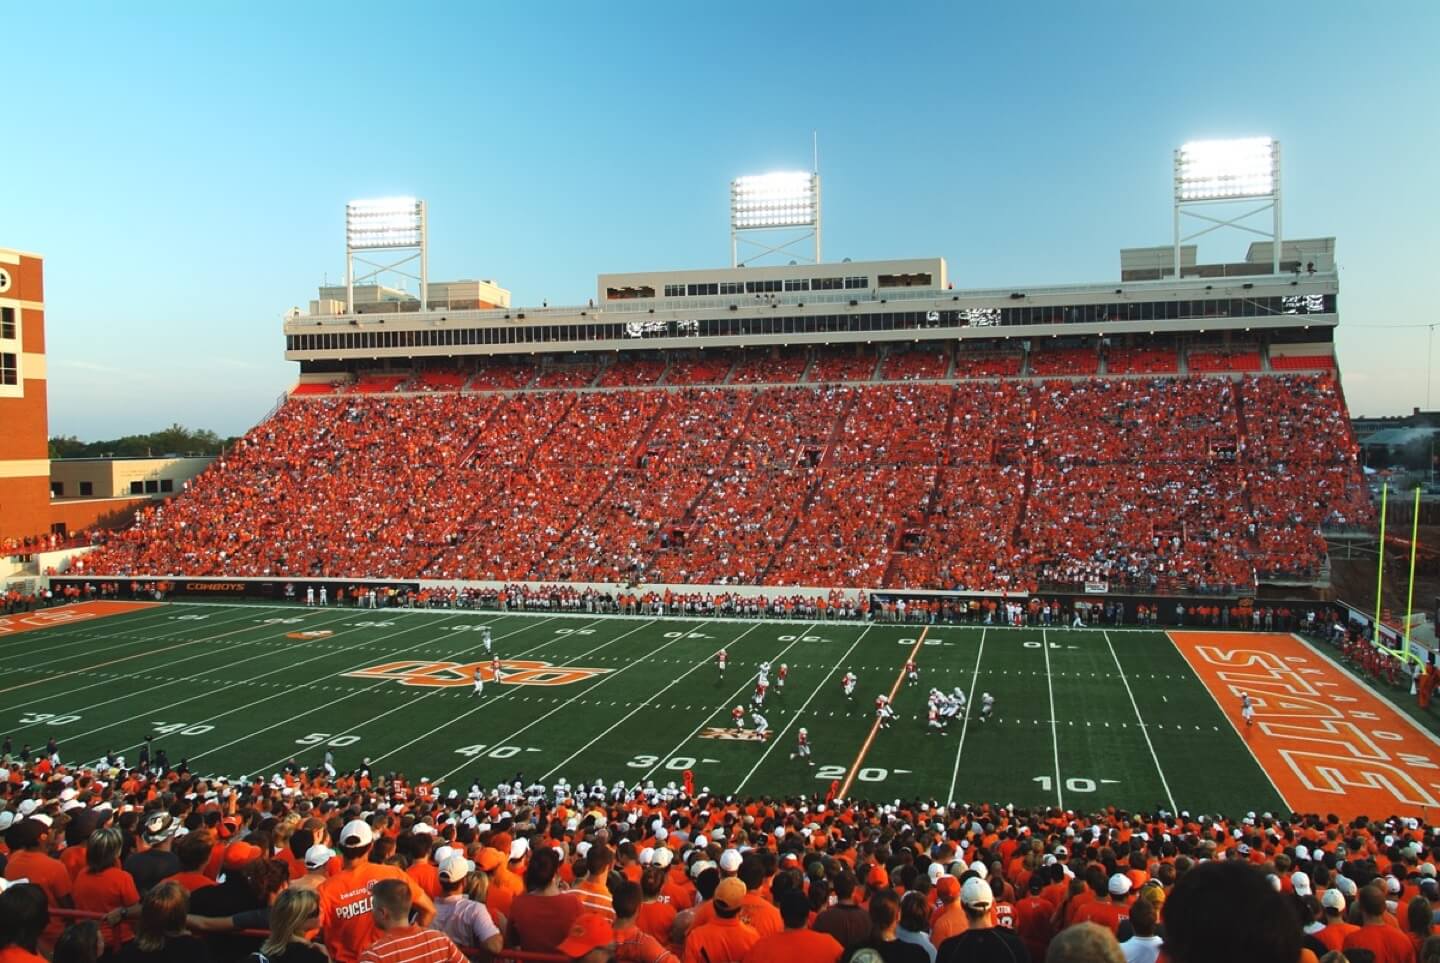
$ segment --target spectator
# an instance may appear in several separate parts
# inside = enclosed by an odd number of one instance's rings
[[[930,957],[921,947],[911,942],[900,940],[896,934],[900,919],[900,902],[892,889],[879,889],[871,894],[868,908],[872,929],[868,939],[846,951],[846,960],[856,960],[865,949],[873,950],[884,963],[929,963]]]
[[[186,933],[186,918],[189,906],[189,894],[178,882],[170,881],[158,884],[145,897],[142,903],[135,937],[124,945],[115,958],[116,963],[208,963],[212,958],[208,949],[201,940]]]
[[[779,909],[784,927],[782,931],[760,938],[743,957],[743,963],[838,963],[845,950],[832,936],[809,929],[810,905],[804,893],[798,890],[791,890],[779,898]]]
[[[416,888],[412,880],[401,878],[388,878],[377,881],[370,891],[376,939],[359,955],[359,963],[468,963],[453,942],[442,933],[411,922],[412,899]]]
[[[524,874],[526,892],[514,898],[510,910],[506,944],[516,948],[532,952],[554,952],[583,910],[580,897],[573,893],[561,892],[557,875],[560,857],[549,847],[534,850]]]
[[[325,963],[331,958],[320,945],[311,942],[305,935],[318,927],[320,915],[319,895],[312,889],[292,887],[282,892],[269,913],[269,936],[260,946],[259,955],[274,963]]]
[[[173,833],[179,826],[169,813],[158,811],[149,815],[144,822],[140,838],[142,846],[124,860],[124,868],[134,879],[138,889],[143,895],[161,881],[181,871],[177,855],[171,851]]]
[[[51,837],[51,816],[39,814],[12,823],[5,833],[5,842],[11,852],[4,866],[4,879],[9,880],[24,880],[41,888],[45,893],[48,907],[68,908],[73,905],[71,876],[62,863],[46,853]],[[50,948],[63,930],[64,920],[56,916],[51,919],[41,940],[42,946]]]
[[[855,894],[858,882],[854,874],[847,870],[840,873],[833,881],[833,893],[836,900],[834,905],[820,912],[811,927],[818,932],[825,933],[835,938],[847,952],[870,939],[872,925],[869,915],[856,901]]]
[[[1301,928],[1292,905],[1268,884],[1263,873],[1252,865],[1234,860],[1204,862],[1181,875],[1164,907],[1165,955],[1176,963],[1209,963],[1220,960],[1230,963],[1294,963],[1300,952]],[[1396,934],[1404,943],[1408,954],[1409,943],[1397,929]]]
[[[608,919],[597,913],[583,913],[576,918],[567,935],[557,946],[556,952],[578,963],[605,963],[612,958],[615,940],[614,932]]]
[[[104,951],[104,944],[101,934],[99,924],[92,920],[76,921],[67,927],[56,942],[52,963],[97,963]]]
[[[427,895],[401,870],[393,866],[373,864],[368,858],[375,839],[370,824],[356,818],[345,824],[339,835],[343,869],[320,886],[321,925],[327,949],[338,963],[355,963],[363,950],[375,942],[378,934],[377,919],[371,909],[373,888],[388,880],[397,880],[410,888],[411,899],[407,904],[407,915],[411,906],[416,909],[418,926],[428,926],[435,916],[435,909]]]
[[[733,963],[742,959],[760,938],[758,933],[739,918],[746,894],[745,885],[738,878],[730,877],[720,881],[713,892],[715,919],[691,929],[685,941],[683,963]]]
[[[934,963],[937,951],[929,938],[928,909],[925,895],[917,890],[911,889],[905,893],[900,903],[900,919],[896,934],[898,939],[918,946],[925,952],[930,963]]]
[[[1359,890],[1359,904],[1362,922],[1360,928],[1346,936],[1342,948],[1348,958],[1351,950],[1365,950],[1374,954],[1376,963],[1409,963],[1415,958],[1415,950],[1408,936],[1388,920],[1385,894],[1379,886],[1373,883]]]
[[[76,879],[74,885],[74,905],[78,909],[105,914],[105,923],[102,927],[102,934],[109,949],[113,951],[130,940],[133,930],[122,921],[139,915],[139,893],[132,877],[119,866],[124,839],[122,830],[113,827],[95,830],[86,845],[86,868]]]
[[[431,926],[449,937],[457,946],[469,948],[483,948],[492,953],[499,952],[503,945],[502,935],[485,905],[464,895],[467,882],[475,866],[464,855],[455,854],[445,859],[438,870],[442,896],[436,903],[436,914]]]
[[[1106,926],[1085,922],[1066,928],[1052,940],[1044,963],[1124,963],[1125,959],[1113,933]]]
[[[1129,919],[1134,935],[1119,945],[1126,963],[1156,963],[1163,941],[1155,932],[1157,917],[1154,906],[1148,899],[1137,899],[1130,910]]]
[[[13,883],[0,890],[0,958],[7,963],[47,963],[38,953],[38,942],[50,919],[45,892],[41,886],[28,883]]]
[[[991,912],[995,904],[992,889],[986,880],[977,875],[967,879],[961,887],[960,902],[966,915],[967,928],[959,934],[948,938],[937,947],[937,963],[997,963],[1002,960],[1010,960],[1016,963],[1030,963],[1030,957],[1023,941],[1009,928],[996,926]]]
[[[637,926],[637,919],[642,903],[642,893],[640,884],[627,880],[617,883],[612,893],[613,907],[616,917],[613,927],[613,938],[615,959],[632,963],[678,963],[678,959],[655,937]]]

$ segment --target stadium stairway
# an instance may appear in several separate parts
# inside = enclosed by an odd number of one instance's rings
[[[923,512],[912,526],[910,517],[897,519],[896,528],[892,536],[891,548],[885,569],[880,581],[881,586],[893,586],[895,570],[901,559],[908,554],[902,547],[906,532],[913,527],[919,527],[922,533],[932,531],[931,521],[943,490],[945,474],[948,463],[948,454],[959,401],[959,392],[953,390],[949,391],[946,421],[938,449],[939,463],[936,467],[932,485],[922,504]],[[953,373],[955,361],[952,354],[950,369]]]
[[[482,439],[489,424],[496,412],[503,404],[503,396],[494,395],[488,409],[483,416],[471,440],[456,462],[456,467],[461,470],[468,469],[476,456]]]

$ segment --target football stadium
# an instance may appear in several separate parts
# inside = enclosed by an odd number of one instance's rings
[[[1278,139],[1195,140],[1173,149],[1173,238],[1119,251],[1116,271],[1088,283],[957,287],[944,256],[826,260],[820,167],[737,176],[729,184],[730,265],[600,273],[583,304],[520,303],[496,280],[432,280],[428,201],[396,195],[345,204],[345,276],[278,323],[294,384],[224,452],[175,478],[127,481],[102,504],[62,502],[46,453],[45,256],[0,248],[0,409],[9,427],[0,460],[7,565],[0,637],[2,960],[417,960],[869,961],[1245,959],[1417,963],[1440,958],[1435,848],[1440,845],[1440,727],[1429,699],[1440,678],[1429,620],[1387,605],[1398,584],[1414,603],[1421,497],[1372,485],[1341,381],[1338,239],[1284,236]],[[1232,227],[1257,235],[1237,260],[1201,258],[1198,238]],[[1352,592],[1353,557],[1367,554],[1379,586],[1363,601]]]

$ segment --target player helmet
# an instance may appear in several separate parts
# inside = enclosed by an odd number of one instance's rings
[[[799,735],[808,735],[808,730],[804,727],[799,728]]]

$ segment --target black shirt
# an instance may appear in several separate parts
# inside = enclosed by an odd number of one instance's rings
[[[1022,940],[1010,929],[1001,926],[979,929],[972,929],[945,940],[938,949],[936,963],[1030,963],[1030,955]]]
[[[135,940],[128,941],[114,957],[115,963],[210,963],[212,957],[205,944],[195,937],[186,935],[175,937],[168,937],[160,950],[151,952],[140,951]]]
[[[869,955],[863,951],[870,950],[878,954],[883,963],[930,963],[929,955],[919,945],[897,939],[885,941],[873,937],[848,950],[842,958],[843,963],[851,963],[859,955],[862,961]]]

